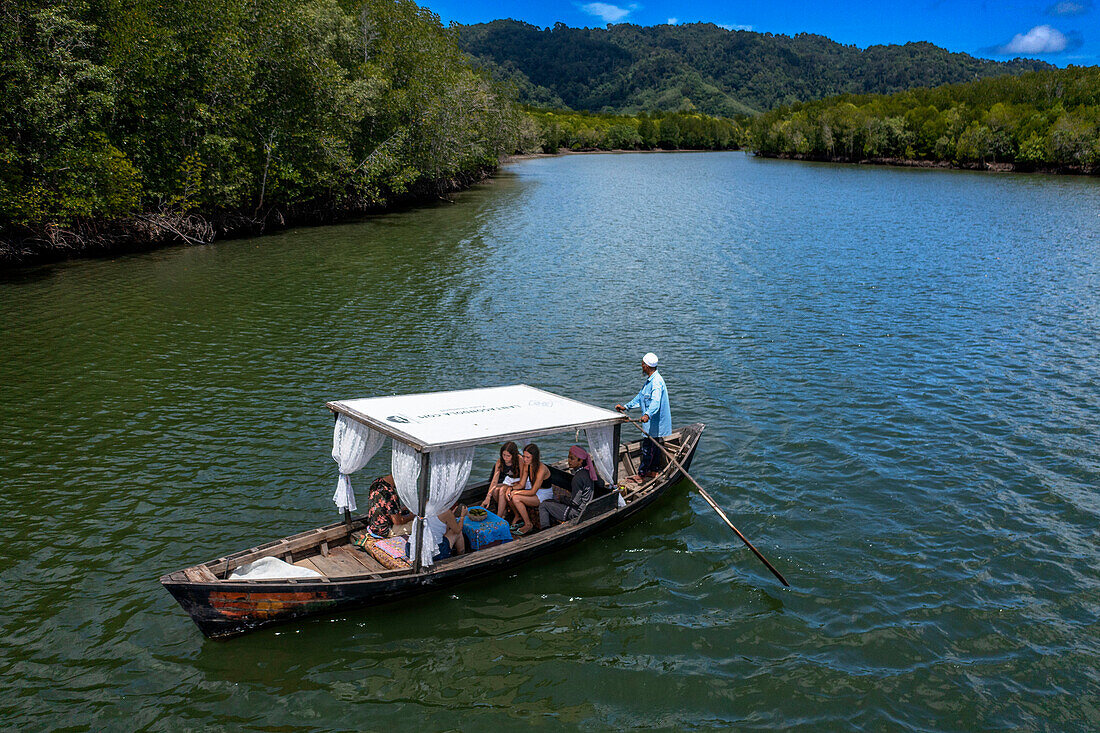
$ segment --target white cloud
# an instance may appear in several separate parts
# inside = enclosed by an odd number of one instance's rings
[[[732,31],[753,31],[753,25],[733,24],[718,24],[718,26],[727,30]]]
[[[1062,0],[1050,6],[1047,10],[1047,14],[1054,16],[1073,16],[1082,15],[1090,11],[1092,7],[1092,0]]]
[[[677,25],[679,22],[678,18],[672,17],[671,17],[667,19],[667,24],[672,25]]]
[[[620,21],[638,7],[635,3],[626,7],[620,7],[612,4],[601,2],[592,2],[580,6],[580,9],[586,13],[600,18],[606,23],[614,23]]]
[[[1017,34],[1006,44],[998,48],[998,52],[1002,54],[1044,54],[1059,53],[1065,50],[1069,44],[1069,40],[1063,33],[1048,25],[1035,26],[1025,34]]]

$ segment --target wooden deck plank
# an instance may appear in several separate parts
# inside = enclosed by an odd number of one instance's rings
[[[324,576],[324,572],[313,563],[310,558],[299,560],[292,564],[298,567],[302,567],[319,572]]]
[[[341,540],[347,536],[347,526],[341,525],[315,529],[234,555],[228,557],[228,570],[232,569],[267,556],[283,558],[288,552],[296,555],[319,545],[323,542],[328,542],[331,551],[334,541]],[[352,526],[356,530],[361,524],[356,520]]]
[[[362,566],[367,572],[376,573],[384,571],[388,569],[366,552],[350,545],[334,549],[330,552],[332,556],[340,556],[348,558]]]
[[[183,571],[186,578],[192,582],[216,582],[219,580],[213,572],[205,565],[200,565],[190,568],[188,568]]]
[[[335,561],[330,553],[330,557],[314,556],[309,559],[318,571],[327,577],[331,578],[348,576],[348,574],[342,565]]]
[[[320,571],[330,578],[369,575],[369,571],[354,559],[332,550],[327,558],[319,555],[310,558]]]
[[[335,559],[345,567],[345,572],[350,575],[361,575],[374,574],[378,571],[369,567],[356,556],[349,553],[335,554]],[[354,551],[358,554],[358,549]],[[334,556],[330,554],[330,559]],[[386,568],[379,568],[383,570]]]

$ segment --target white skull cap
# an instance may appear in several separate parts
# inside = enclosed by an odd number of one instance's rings
[[[656,354],[650,352],[645,354],[642,360],[644,364],[650,367],[656,367],[658,363],[658,358]]]

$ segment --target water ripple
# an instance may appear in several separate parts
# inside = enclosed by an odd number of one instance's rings
[[[793,164],[729,154],[568,157],[524,162],[452,203],[257,239],[38,268],[0,282],[0,410],[4,520],[0,528],[0,718],[12,728],[283,729],[351,730],[417,723],[428,729],[519,727],[701,729],[846,728],[1091,730],[1100,725],[1100,580],[1098,574],[1100,371],[1100,186],[1096,180]],[[223,643],[205,642],[155,580],[164,571],[332,520],[328,398],[525,382],[611,406],[639,385],[637,354],[657,349],[672,393],[675,421],[709,424],[693,470],[741,528],[795,584],[784,591],[684,484],[638,520],[512,573],[404,603],[303,621]]]

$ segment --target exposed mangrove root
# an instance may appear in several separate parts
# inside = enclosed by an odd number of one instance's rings
[[[202,217],[184,214],[163,214],[136,216],[136,222],[143,222],[151,228],[144,239],[151,241],[162,241],[166,238],[164,232],[176,235],[183,242],[189,244],[207,244],[214,241],[215,231],[213,224]]]

